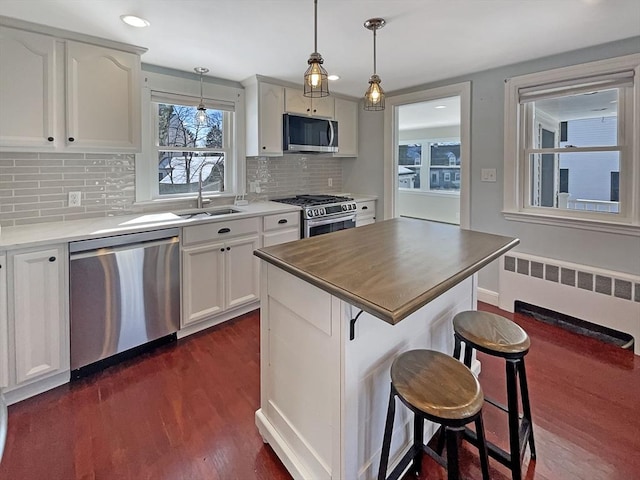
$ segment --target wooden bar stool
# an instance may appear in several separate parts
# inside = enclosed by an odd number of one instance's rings
[[[422,455],[425,451],[448,470],[448,480],[459,480],[458,444],[466,425],[475,422],[483,479],[489,479],[487,450],[485,442],[482,415],[482,409],[484,398],[480,384],[470,370],[461,363],[448,355],[430,350],[412,350],[401,354],[394,361],[391,368],[391,390],[382,447],[378,480],[396,480],[412,461],[415,474],[421,474]],[[414,414],[414,437],[412,445],[392,472],[386,477],[389,457],[395,412],[395,399],[396,395]],[[442,425],[442,433],[446,441],[447,458],[445,462],[441,455],[423,443],[424,425],[425,419]]]
[[[514,322],[503,317],[488,312],[474,311],[465,311],[457,314],[453,320],[455,342],[454,357],[460,359],[461,343],[465,343],[464,356],[464,364],[470,368],[473,348],[491,356],[501,357],[506,360],[507,407],[487,398],[486,401],[508,413],[509,437],[509,453],[488,441],[489,455],[511,469],[513,480],[521,480],[521,464],[528,442],[532,459],[536,459],[536,455],[524,358],[530,347],[530,341],[526,332]],[[466,428],[465,437],[473,443],[477,443],[473,432]],[[518,378],[523,414],[519,414],[518,389]]]

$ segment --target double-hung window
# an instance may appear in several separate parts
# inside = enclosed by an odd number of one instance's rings
[[[460,194],[460,172],[461,164],[460,139],[429,139],[417,141],[404,142],[399,145],[398,168],[399,188],[445,193]]]
[[[640,224],[640,162],[639,157],[640,117],[640,54],[512,78],[507,81],[505,95],[505,181],[504,214],[509,219],[556,224],[570,224],[577,227],[636,233]]]

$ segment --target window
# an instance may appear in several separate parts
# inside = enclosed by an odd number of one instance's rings
[[[204,197],[231,195],[243,192],[243,142],[238,142],[237,134],[244,131],[243,125],[237,125],[244,119],[234,111],[243,107],[242,89],[205,83],[203,90],[203,102],[206,108],[206,122],[196,121],[197,106],[200,102],[199,82],[157,73],[146,72],[143,93],[148,114],[143,117],[143,152],[136,159],[136,201],[141,202],[168,199],[195,198],[201,186]]]
[[[640,223],[638,218],[640,182],[637,173],[640,167],[638,147],[638,105],[640,54],[513,78],[507,82],[505,93],[506,110],[505,121],[505,216],[509,219],[559,224],[570,222],[583,228],[606,229],[607,224],[625,224],[636,226]]]
[[[446,140],[423,140],[399,145],[399,153],[398,160],[399,166],[398,175],[400,188],[437,192],[460,193],[460,170],[461,166],[460,157],[460,141],[456,139],[448,139]]]

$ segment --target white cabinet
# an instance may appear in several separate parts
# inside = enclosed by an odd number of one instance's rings
[[[285,88],[285,99],[284,108],[286,113],[291,113],[301,115],[327,118],[334,119],[334,97],[330,96],[317,98],[313,98],[305,97],[302,90],[291,88]]]
[[[356,227],[358,227],[370,224],[375,223],[376,217],[376,200],[369,200],[365,201],[356,201]]]
[[[9,360],[8,337],[7,297],[6,266],[6,255],[0,253],[0,389],[6,387],[9,381]]]
[[[244,82],[246,97],[246,156],[283,156],[282,148],[284,101],[284,87],[263,82],[254,77]]]
[[[258,231],[259,218],[243,219],[205,224],[184,228],[182,240],[183,277],[182,282],[182,327],[206,320],[230,309],[259,300],[258,260],[252,252],[260,246]]]
[[[56,128],[56,111],[59,101],[56,97],[56,40],[51,37],[0,26],[0,147],[43,147],[52,148],[55,140]]]
[[[9,253],[10,272],[9,293],[9,352],[13,352],[10,360],[9,389],[49,377],[69,370],[69,328],[67,303],[68,293],[65,280],[66,276],[67,251],[65,246],[53,246],[45,250],[28,250]]]
[[[137,54],[113,50],[97,46],[66,41],[66,107],[67,117],[66,140],[69,147],[83,150],[92,149],[108,151],[139,151],[141,122],[140,115],[140,58]]]
[[[358,103],[340,98],[335,98],[335,119],[338,123],[338,153],[333,154],[334,157],[356,157],[358,154]]]
[[[268,215],[263,218],[263,246],[266,247],[300,239],[300,212],[296,212]]]
[[[137,54],[6,27],[0,27],[0,104],[2,108],[0,116],[0,148],[7,150],[57,151],[78,150],[85,152],[138,152],[141,146],[140,58]]]

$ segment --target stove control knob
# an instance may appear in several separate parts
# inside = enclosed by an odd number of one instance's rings
[[[326,209],[322,208],[320,210],[319,208],[319,212],[321,215],[325,215],[325,210]]]
[[[314,215],[318,215],[319,214],[319,210],[318,209],[314,209]]]
[[[311,209],[307,209],[306,212],[307,217],[312,217],[313,215],[313,211]]]
[[[348,207],[348,205],[343,204],[341,207],[342,211],[346,211]]]

